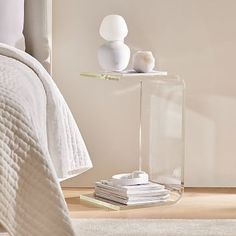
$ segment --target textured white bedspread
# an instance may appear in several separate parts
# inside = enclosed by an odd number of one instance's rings
[[[0,44],[0,222],[8,231],[13,236],[69,236],[74,235],[67,209],[59,183],[58,178],[67,178],[74,174],[78,174],[92,167],[88,153],[82,138],[75,122],[62,96],[51,78],[40,64],[33,58],[25,53],[2,44]]]

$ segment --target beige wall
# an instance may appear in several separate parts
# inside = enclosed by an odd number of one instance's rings
[[[132,89],[130,93],[126,93],[121,96],[112,96],[124,90],[127,85],[111,82],[80,78],[79,73],[88,70],[95,71],[99,69],[96,57],[96,51],[103,41],[98,34],[99,25],[103,17],[108,14],[114,13],[123,15],[128,23],[129,33],[126,42],[133,49],[145,49],[152,50],[158,59],[159,68],[179,74],[186,81],[187,87],[186,106],[187,110],[186,115],[186,169],[185,178],[187,186],[236,186],[236,39],[236,13],[235,15],[236,1],[231,0],[119,0],[54,0],[53,35],[53,62],[54,78],[65,97],[75,116],[88,147],[94,164],[94,169],[81,176],[67,182],[66,185],[89,185],[97,179],[108,177],[115,172],[132,170],[137,166],[136,155],[136,127],[138,120],[137,89]],[[126,130],[125,136],[122,130]]]

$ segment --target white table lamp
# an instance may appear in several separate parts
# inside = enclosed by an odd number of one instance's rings
[[[98,51],[98,60],[100,65],[106,72],[113,71],[122,71],[128,66],[130,57],[130,50],[128,46],[124,43],[124,39],[128,33],[128,29],[125,21],[123,17],[118,15],[107,15],[103,20],[101,24],[99,32],[102,38],[104,38],[107,42],[100,47]]]

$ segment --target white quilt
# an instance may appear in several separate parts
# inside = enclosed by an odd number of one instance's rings
[[[0,222],[12,236],[69,236],[74,235],[67,209],[59,183],[58,178],[67,178],[73,175],[81,173],[92,167],[88,153],[79,131],[70,111],[57,87],[51,78],[40,64],[28,54],[0,43]]]

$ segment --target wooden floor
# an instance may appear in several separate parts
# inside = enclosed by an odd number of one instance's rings
[[[81,218],[147,218],[154,219],[152,218],[179,219],[215,219],[236,218],[236,188],[186,188],[183,198],[177,204],[166,206],[161,206],[138,209],[133,209],[117,211],[108,210],[91,205],[80,203],[79,195],[83,193],[88,193],[92,192],[92,189],[86,188],[64,188],[63,191],[72,217]]]

